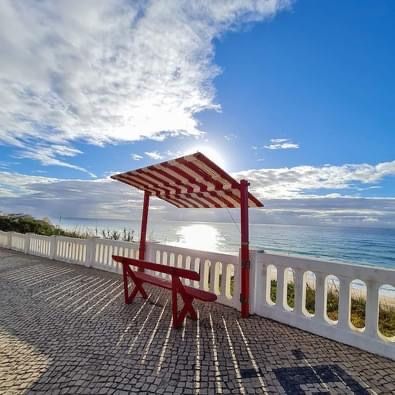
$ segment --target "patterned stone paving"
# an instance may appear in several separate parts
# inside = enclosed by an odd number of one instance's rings
[[[170,295],[168,291],[151,288],[149,302],[139,298],[131,305],[123,304],[121,279],[118,275],[0,249],[0,394],[47,393],[120,394],[125,393],[154,394],[231,394],[275,393],[280,394],[395,394],[395,362],[259,317],[241,320],[235,310],[216,304],[195,304],[200,314],[197,322],[187,320],[183,329],[171,330]]]

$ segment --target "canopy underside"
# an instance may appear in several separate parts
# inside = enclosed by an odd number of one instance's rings
[[[177,207],[182,208],[236,208],[240,207],[240,184],[236,180],[201,153],[197,153],[143,168],[114,175],[111,178],[135,187],[140,190],[147,191],[152,195],[164,200]],[[249,193],[248,198],[248,207],[263,207],[263,205],[256,197]]]

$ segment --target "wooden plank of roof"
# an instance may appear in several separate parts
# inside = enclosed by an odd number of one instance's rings
[[[128,172],[114,175],[110,177],[139,189],[148,191],[152,196],[156,196],[178,207],[191,207],[198,208],[202,207],[221,208],[226,207],[231,208],[236,207],[240,207],[240,184],[228,174],[213,162],[199,152],[169,161]],[[256,197],[249,193],[248,200],[249,207],[262,207],[263,205]]]

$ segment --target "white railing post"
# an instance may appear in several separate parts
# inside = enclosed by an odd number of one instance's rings
[[[276,300],[276,304],[282,308],[287,310],[287,303],[286,296],[287,298],[286,292],[287,290],[285,286],[285,271],[284,267],[278,265],[277,270],[277,285]]]
[[[151,262],[155,262],[155,258],[153,256],[153,242],[149,241],[151,242],[146,242],[145,259],[145,261]]]
[[[326,322],[326,306],[327,302],[326,281],[326,275],[322,273],[316,273],[315,306],[315,315],[320,322]]]
[[[301,315],[303,314],[304,300],[305,299],[304,295],[305,293],[303,289],[303,270],[298,269],[294,269],[295,276],[294,283],[294,309],[297,314]]]
[[[10,233],[9,231],[7,235],[8,237],[7,248],[10,249],[12,249],[12,239],[13,233],[11,230]]]
[[[350,281],[348,278],[342,277],[339,278],[340,286],[339,303],[338,324],[340,328],[346,329],[350,329],[350,304],[351,300]]]
[[[378,329],[379,307],[379,289],[380,285],[375,281],[367,280],[366,283],[367,290],[366,297],[366,302],[365,329],[364,334],[371,338],[378,339]]]
[[[24,252],[25,254],[29,254],[30,246],[30,234],[28,233],[27,232],[24,236]]]
[[[256,313],[256,309],[257,303],[262,303],[263,299],[262,298],[262,273],[261,266],[258,262],[257,255],[259,254],[254,250],[250,250],[250,292],[249,296],[250,312],[252,314]]]
[[[96,238],[91,238],[87,240],[86,247],[86,259],[85,266],[87,267],[91,267],[95,264],[94,263],[96,252]]]
[[[57,236],[50,236],[50,242],[49,255],[49,259],[54,260],[56,259],[57,245]]]

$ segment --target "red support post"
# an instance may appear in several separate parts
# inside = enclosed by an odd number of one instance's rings
[[[249,182],[246,180],[240,180],[240,197],[241,219],[241,292],[240,296],[241,308],[241,314],[242,318],[247,318],[249,315],[249,298],[250,288],[249,284],[250,268],[249,245],[249,229],[248,206],[248,190]]]
[[[149,200],[150,194],[148,191],[144,191],[144,199],[142,216],[141,229],[140,243],[139,250],[139,258],[140,260],[144,260],[145,256],[146,244],[146,235],[148,218]],[[144,269],[139,268],[139,271],[144,271]]]

